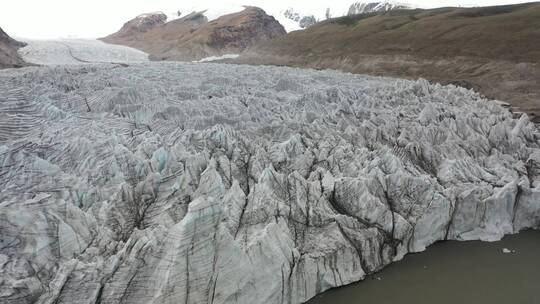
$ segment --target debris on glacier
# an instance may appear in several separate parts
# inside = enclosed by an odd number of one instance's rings
[[[516,120],[506,109],[466,89],[429,83],[424,80],[413,81],[291,68],[179,63],[144,63],[125,65],[92,65],[37,67],[0,71],[0,303],[300,303],[327,289],[355,282],[412,252],[417,252],[440,240],[495,240],[521,230],[540,227],[540,134],[525,114]]]

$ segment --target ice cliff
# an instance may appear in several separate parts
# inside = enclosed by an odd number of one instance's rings
[[[438,240],[496,240],[507,234],[540,226],[540,133],[526,116],[516,119],[505,109],[465,89],[413,81],[353,75],[330,71],[210,64],[146,63],[130,65],[93,65],[0,71],[0,303],[300,303],[327,289],[357,281],[411,252],[421,251]]]

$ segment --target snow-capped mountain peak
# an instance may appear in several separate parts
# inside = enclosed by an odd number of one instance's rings
[[[351,15],[367,13],[382,12],[398,9],[412,9],[417,7],[410,4],[397,2],[390,0],[383,0],[381,1],[372,1],[374,2],[364,1],[355,2],[348,6],[337,6],[330,3],[328,7],[315,9],[306,7],[289,7],[286,9],[273,12],[272,11],[268,12],[275,17],[285,28],[288,32],[292,31],[305,29],[320,21],[326,20],[327,19],[341,17],[347,15]]]
[[[351,4],[336,3],[328,2],[327,6],[322,5],[316,6],[303,6],[293,5],[285,7],[270,5],[261,7],[269,15],[273,16],[288,32],[305,29],[313,25],[318,22],[331,18],[335,18],[350,15],[366,13],[383,12],[395,9],[408,9],[415,8],[415,6],[390,0],[372,1],[361,1],[355,2],[351,0]],[[210,7],[196,5],[174,8],[169,8],[167,15],[167,22],[184,17],[194,12],[201,12],[210,21],[214,20],[224,15],[230,14],[242,11],[246,7],[239,5],[225,5],[217,4]],[[158,13],[143,14],[141,17],[150,17],[144,15],[154,15]]]
[[[359,14],[381,12],[385,12],[390,10],[401,9],[410,9],[415,8],[413,5],[391,1],[379,1],[377,2],[357,2],[352,4],[349,8],[347,15],[354,15]]]
[[[304,29],[309,27],[318,22],[319,21],[313,14],[306,15],[298,13],[294,8],[289,7],[285,10],[274,16],[286,29],[288,32],[294,30]]]

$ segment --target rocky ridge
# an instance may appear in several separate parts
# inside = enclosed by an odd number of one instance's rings
[[[463,88],[430,84],[424,80],[412,81],[345,74],[340,72],[213,64],[147,63],[142,64],[33,68],[0,72],[0,184],[4,185],[0,195],[0,302],[16,303],[300,303],[325,290],[357,281],[411,252],[421,251],[438,240],[496,240],[507,234],[540,226],[540,133],[524,114],[519,120],[497,104]]]
[[[7,34],[0,28],[0,69],[5,68],[21,67],[26,65],[25,63],[17,53],[18,49],[25,46],[25,43],[17,41],[12,38]]]

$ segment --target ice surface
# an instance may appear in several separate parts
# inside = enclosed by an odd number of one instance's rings
[[[327,289],[357,281],[411,252],[420,251],[437,240],[500,239],[502,235],[540,226],[540,133],[525,115],[516,121],[506,109],[463,88],[429,84],[426,80],[412,81],[300,69],[212,64],[143,63],[42,67],[0,71],[0,303],[300,303]]]
[[[124,46],[108,44],[98,40],[82,39],[63,39],[61,40],[22,40],[27,43],[26,47],[19,49],[19,53],[26,62],[42,65],[75,65],[93,63],[124,63],[143,62],[148,61],[148,55],[141,51]]]

